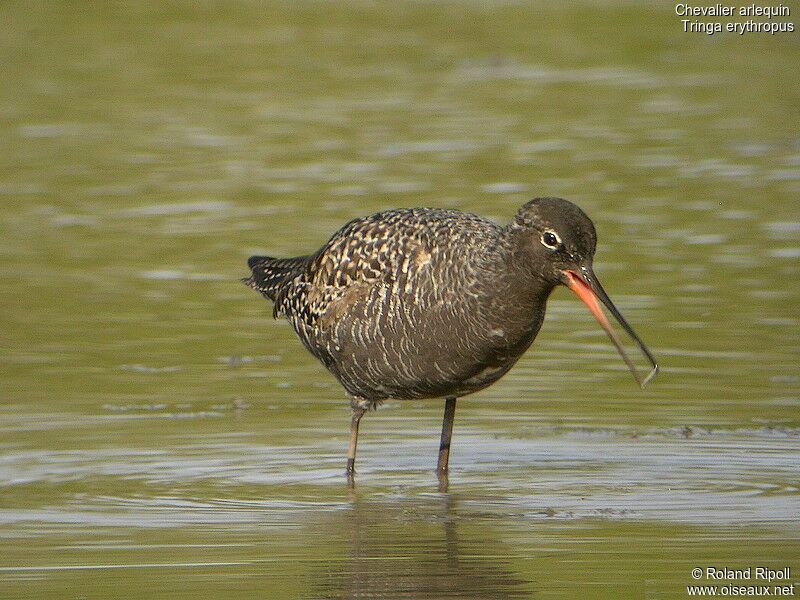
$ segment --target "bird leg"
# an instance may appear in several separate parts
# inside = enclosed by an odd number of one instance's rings
[[[439,473],[440,477],[448,472],[449,455],[456,404],[456,397],[447,397],[445,405],[439,453],[438,458],[437,472]]]
[[[366,409],[358,406],[352,406],[352,414],[347,463],[347,467],[346,471],[349,479],[352,479],[356,469],[354,468],[358,435],[359,422],[361,418],[366,411]]]

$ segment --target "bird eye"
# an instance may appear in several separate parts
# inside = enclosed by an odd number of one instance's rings
[[[542,244],[548,248],[554,250],[561,246],[561,241],[557,233],[550,230],[546,230],[542,235],[541,240]]]

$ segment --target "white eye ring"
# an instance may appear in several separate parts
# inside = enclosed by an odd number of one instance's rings
[[[556,250],[561,246],[562,242],[559,235],[555,231],[551,230],[545,230],[542,234],[541,239],[541,243],[546,247],[552,250]]]

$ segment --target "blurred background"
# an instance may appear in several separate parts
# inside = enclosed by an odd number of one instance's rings
[[[0,595],[9,598],[189,597],[244,598],[556,598],[685,597],[694,566],[800,568],[800,367],[800,112],[800,34],[685,34],[674,4],[624,2],[241,2],[2,2],[0,11]],[[663,364],[658,380],[641,392],[587,310],[564,289],[554,292],[545,324],[532,349],[500,383],[458,403],[448,493],[438,493],[434,471],[442,407],[439,402],[389,402],[362,422],[357,487],[347,491],[343,471],[350,408],[340,386],[302,347],[286,323],[272,320],[270,305],[238,282],[252,253],[288,256],[312,252],[348,219],[403,205],[452,207],[507,221],[522,202],[541,194],[566,197],[583,207],[598,227],[597,271],[610,295]]]

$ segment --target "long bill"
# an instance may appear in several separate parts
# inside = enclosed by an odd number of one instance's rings
[[[615,306],[602,287],[590,267],[582,266],[579,271],[567,270],[562,271],[566,279],[565,283],[585,304],[608,335],[636,380],[642,388],[654,378],[658,372],[659,368],[655,358]],[[603,304],[619,323],[629,336],[633,339],[652,365],[651,370],[643,379],[633,363],[626,353],[619,338],[614,331],[602,310],[599,301]]]

